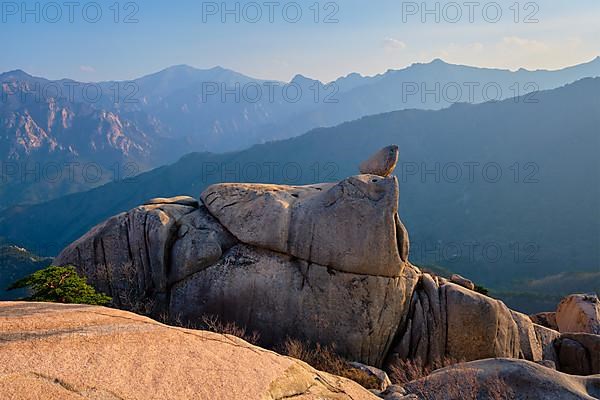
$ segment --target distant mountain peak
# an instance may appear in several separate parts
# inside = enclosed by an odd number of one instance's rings
[[[173,65],[162,70],[157,73],[164,72],[179,72],[198,71],[198,69],[189,65],[185,64],[180,64],[176,65]]]
[[[7,78],[17,78],[15,79],[24,78],[32,78],[32,75],[31,75],[20,69],[10,71],[0,74],[0,77]]]
[[[350,72],[347,76],[346,74],[346,78],[360,78],[364,77],[359,73],[355,72],[351,73]]]
[[[430,63],[431,64],[446,65],[449,63],[447,63],[443,60],[439,58],[434,58]]]
[[[435,58],[428,62],[416,62],[412,64],[408,67],[407,68],[418,66],[422,66],[429,67],[433,66],[436,67],[447,66],[452,65],[439,58]],[[403,70],[388,70],[388,72],[401,71]]]
[[[217,72],[226,71],[233,71],[231,70],[223,67],[219,65],[209,68],[199,68],[195,67],[185,64],[177,64],[179,65],[174,65],[167,68],[162,71],[166,71],[183,72],[192,71],[190,72],[207,71]]]
[[[305,83],[311,83],[316,81],[301,74],[296,74],[298,75],[295,75],[291,82],[292,83],[300,84]]]

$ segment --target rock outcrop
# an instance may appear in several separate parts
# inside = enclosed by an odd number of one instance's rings
[[[116,306],[137,311],[143,305],[151,309],[144,310],[158,315],[166,309],[171,285],[218,261],[224,252],[237,242],[203,207],[187,198],[181,197],[172,199],[154,199],[147,204],[113,217],[95,227],[88,233],[65,249],[55,260],[56,265],[74,264],[97,289],[111,296]]]
[[[574,294],[563,299],[558,306],[556,313],[556,320],[560,333],[569,332],[579,332],[595,334],[600,334],[600,301],[596,295],[588,294]]]
[[[583,333],[566,333],[561,335],[555,342],[555,346],[557,350],[560,368],[561,371],[572,374],[579,375],[585,375],[600,374],[600,335],[596,335]]]
[[[380,392],[387,390],[392,384],[389,377],[386,372],[377,368],[359,363],[355,362],[351,362],[350,365],[355,368],[362,371],[367,373],[370,376],[375,378],[379,385],[379,386],[376,390]]]
[[[509,359],[488,359],[461,364],[438,370],[423,379],[409,383],[405,387],[407,391],[423,398],[434,400],[459,399],[503,399],[508,398],[517,400],[534,399],[589,400],[600,397],[600,376],[588,377],[578,377],[565,374],[528,361]]]
[[[423,365],[441,365],[444,360],[466,361],[497,357],[521,358],[532,361],[550,360],[559,368],[588,373],[596,368],[587,352],[590,348],[590,339],[581,342],[534,323],[525,315],[511,311],[501,302],[473,291],[474,284],[466,278],[454,276],[451,281],[424,273],[410,264],[408,234],[398,215],[399,188],[397,179],[390,175],[397,160],[398,147],[392,146],[383,150],[362,166],[360,170],[371,173],[347,178],[338,183],[292,186],[235,183],[213,185],[201,194],[199,201],[190,197],[160,198],[109,219],[66,248],[55,260],[56,265],[74,264],[96,288],[112,297],[116,307],[197,326],[206,318],[214,317],[260,333],[262,345],[274,346],[290,337],[334,347],[352,361],[379,367],[397,358],[418,360]],[[594,331],[596,303],[577,297],[565,302],[557,313],[558,326]]]
[[[56,265],[74,264],[96,288],[112,297],[117,307],[167,318],[198,326],[208,316],[215,316],[224,322],[231,322],[261,334],[261,344],[272,346],[291,337],[326,345],[335,344],[337,350],[352,360],[375,366],[381,365],[407,315],[411,296],[419,278],[419,271],[408,263],[408,235],[398,216],[398,183],[396,178],[360,174],[337,183],[296,187],[271,185],[225,184],[212,186],[202,193],[200,202],[185,196],[170,199],[158,198],[130,211],[116,216],[99,225],[64,250],[55,260]]]
[[[288,399],[377,400],[375,396],[352,381],[315,370],[303,362],[253,346],[234,336],[170,327],[132,313],[99,307],[40,303],[0,303],[0,391],[2,399],[37,400],[101,399],[105,400],[134,399],[146,400],[153,399],[245,400],[250,399],[271,400]]]
[[[558,355],[555,346],[556,340],[560,337],[560,333],[556,331],[537,324],[533,324],[537,340],[541,348],[542,354],[542,360],[546,360],[554,362],[557,367],[559,363]],[[532,361],[538,361],[536,360],[529,360]]]
[[[519,347],[520,349],[519,358],[535,362],[544,360],[543,354],[544,346],[540,341],[535,326],[527,315],[515,311],[511,311],[511,315],[517,326],[519,334]],[[550,361],[554,361],[553,359],[549,359]]]
[[[418,287],[413,294],[407,322],[403,330],[399,332],[397,344],[392,350],[388,362],[393,363],[395,358],[420,360],[421,364],[433,366],[442,364],[445,359],[460,361],[468,361],[492,357],[517,357],[524,353],[530,356],[534,353],[537,359],[541,359],[541,352],[532,326],[527,326],[519,319],[523,326],[522,330],[514,320],[510,311],[503,303],[452,283],[446,283],[428,274],[423,274]]]
[[[453,274],[450,279],[450,281],[456,284],[466,288],[470,290],[474,290],[476,288],[475,287],[474,283],[470,280],[465,278],[460,275],[456,274]]]

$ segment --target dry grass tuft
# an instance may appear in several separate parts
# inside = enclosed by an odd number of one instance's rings
[[[397,358],[387,366],[389,376],[392,383],[402,385],[425,377],[431,374],[433,371],[460,363],[462,361],[447,357],[441,360],[436,362],[431,365],[423,366],[419,360],[408,360]]]
[[[352,366],[349,361],[337,354],[333,346],[323,346],[319,344],[311,346],[304,342],[294,339],[289,338],[277,349],[279,353],[304,361],[315,369],[339,376],[347,378],[356,382],[367,389],[379,389],[380,384],[378,379],[372,375],[366,372]]]
[[[241,327],[232,322],[223,322],[216,316],[203,316],[201,326],[193,329],[200,329],[222,334],[235,336],[244,340],[249,343],[257,346],[260,342],[260,335],[258,331],[248,332],[246,328]]]
[[[488,400],[511,400],[515,399],[514,393],[510,387],[506,385],[499,376],[495,376],[487,377],[483,379],[479,377],[476,369],[470,368],[462,364],[458,364],[451,367],[445,377],[444,385],[440,385],[438,378],[434,381],[430,376],[425,376],[404,385],[408,393],[417,395],[422,400],[479,400],[483,399]]]

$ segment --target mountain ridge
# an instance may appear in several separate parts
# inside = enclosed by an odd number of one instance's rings
[[[394,72],[403,71],[417,65],[440,65],[457,66],[484,70],[508,72],[516,72],[520,71],[531,72],[557,72],[579,67],[584,66],[594,66],[596,62],[600,64],[600,55],[599,55],[590,60],[575,64],[553,69],[540,68],[534,69],[530,69],[523,67],[513,70],[508,68],[479,66],[448,62],[441,58],[434,58],[428,62],[415,62],[402,68],[395,69],[391,68],[383,72],[372,75],[364,75],[358,72],[352,72],[341,76],[331,81],[324,81],[307,76],[301,73],[295,74],[311,80],[318,80],[326,85],[348,77],[375,78],[390,72]],[[201,68],[186,64],[174,64],[154,72],[151,72],[132,79],[115,79],[95,81],[89,83],[97,83],[128,82],[148,78],[163,73],[181,69],[195,72],[222,71],[232,72],[257,81],[268,81],[265,79],[259,79],[220,65],[216,65],[208,68]],[[11,73],[20,74],[30,77],[54,81],[69,80],[67,81],[82,82],[75,79],[66,77],[58,79],[50,79],[30,74],[21,68],[0,72],[0,78]],[[284,82],[280,80],[268,80],[273,81]]]
[[[190,151],[228,152],[250,147],[255,144],[294,137],[319,127],[330,127],[368,115],[404,109],[442,109],[461,102],[478,103],[486,100],[481,87],[488,82],[500,88],[499,100],[521,94],[532,84],[530,76],[540,76],[539,82],[531,88],[539,90],[561,86],[580,76],[600,75],[600,57],[591,62],[564,70],[528,73],[517,79],[518,73],[449,64],[441,60],[426,64],[414,64],[407,68],[367,77],[354,73],[326,84],[298,74],[292,81],[294,89],[284,82],[258,80],[221,67],[202,70],[183,65],[173,66],[129,82],[110,81],[90,84],[68,80],[52,81],[32,76],[19,70],[0,75],[2,101],[0,105],[0,155],[9,163],[17,163],[21,171],[75,162],[82,165],[76,175],[77,179],[67,179],[69,172],[62,168],[61,182],[50,182],[46,179],[22,180],[3,171],[3,183],[0,187],[0,209],[21,203],[38,203],[136,174],[175,161]],[[91,165],[103,172],[99,180],[85,179],[83,168]],[[102,94],[97,102],[90,102],[84,91],[90,85]],[[467,99],[464,83],[470,81],[481,82],[480,87]],[[47,98],[39,94],[46,89],[61,91],[59,96]],[[456,87],[463,92],[455,101],[445,92]],[[301,93],[299,97],[293,98],[295,92]],[[250,99],[258,93],[257,101]],[[267,83],[276,85],[267,89]],[[434,93],[424,94],[433,88]]]
[[[462,104],[441,110],[403,110],[366,117],[331,128],[317,128],[299,137],[257,145],[243,151],[222,154],[208,153],[190,153],[173,164],[155,169],[131,179],[111,183],[87,192],[77,193],[38,205],[13,207],[0,213],[0,235],[23,247],[40,246],[55,249],[54,255],[98,222],[143,203],[153,197],[196,196],[210,184],[224,181],[277,183],[297,185],[338,180],[357,173],[356,167],[366,155],[390,143],[400,145],[400,163],[396,171],[400,182],[400,214],[411,233],[411,258],[417,264],[436,264],[467,276],[499,292],[508,292],[522,287],[521,279],[538,279],[568,271],[594,271],[600,263],[598,247],[600,214],[596,206],[600,200],[600,165],[595,152],[600,145],[600,95],[600,78],[588,78],[556,89],[540,92],[537,104],[508,100],[471,105]],[[497,182],[482,173],[487,164],[501,168],[502,178]],[[457,165],[462,168],[462,178],[457,182],[442,172]],[[486,246],[503,250],[499,260],[492,259],[481,249]],[[479,164],[472,182],[465,164],[474,162]],[[467,243],[480,243],[472,258]],[[577,204],[573,204],[572,193],[577,193]],[[426,173],[437,168],[438,173]]]

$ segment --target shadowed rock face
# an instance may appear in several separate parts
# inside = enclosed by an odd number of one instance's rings
[[[408,236],[398,216],[398,183],[395,177],[384,178],[373,175],[360,175],[346,179],[339,183],[296,187],[253,184],[219,184],[211,186],[202,193],[201,198],[210,212],[241,242],[291,255],[297,258],[341,271],[365,275],[399,277],[408,258]]]
[[[579,375],[585,375],[600,374],[600,335],[581,333],[563,333],[555,343],[555,347],[557,350],[561,371],[572,374]]]
[[[54,261],[56,265],[75,265],[97,289],[113,297],[113,302],[116,306],[141,312],[149,312],[158,315],[167,308],[168,293],[173,284],[218,261],[223,253],[237,242],[202,206],[185,199],[166,199],[162,204],[158,198],[149,203],[113,217],[95,227],[82,237],[62,251]]]
[[[420,360],[423,365],[440,365],[446,357],[460,362],[492,357],[506,357],[517,358],[520,354],[520,330],[510,311],[503,303],[452,283],[442,281],[427,274],[422,274],[417,288],[413,293],[407,323],[399,333],[397,343],[390,353],[390,363],[396,358]],[[541,348],[538,343],[532,325],[529,320],[530,331],[523,331],[523,345],[533,342],[534,349],[529,349],[529,353],[536,352],[537,360],[541,359]]]
[[[558,331],[558,326],[556,320],[556,312],[543,312],[528,316],[534,323],[556,331]]]

